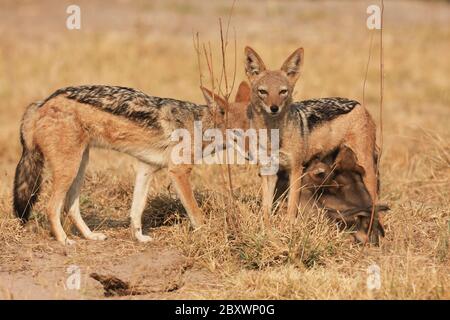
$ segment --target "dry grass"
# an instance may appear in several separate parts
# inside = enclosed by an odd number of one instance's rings
[[[303,214],[292,229],[281,214],[274,216],[272,228],[263,230],[259,222],[259,181],[254,167],[232,166],[233,181],[237,198],[231,206],[220,171],[226,169],[214,166],[196,168],[193,179],[201,205],[208,218],[208,225],[193,233],[164,172],[157,175],[144,216],[145,231],[154,235],[153,244],[143,245],[132,242],[128,229],[128,215],[133,184],[133,160],[126,156],[104,151],[94,151],[82,195],[82,212],[91,227],[106,233],[110,239],[103,243],[93,243],[79,239],[75,248],[63,248],[50,239],[43,209],[47,195],[45,191],[28,226],[23,230],[11,216],[11,191],[14,169],[20,154],[18,130],[21,115],[27,103],[45,97],[59,87],[78,84],[99,83],[136,87],[150,94],[201,102],[195,52],[192,46],[192,30],[197,30],[218,49],[217,17],[226,17],[231,1],[135,1],[117,1],[104,8],[103,2],[82,1],[82,31],[67,31],[64,24],[66,4],[62,1],[17,2],[7,1],[0,4],[0,175],[0,297],[14,298],[2,282],[1,276],[7,272],[18,280],[25,274],[39,274],[33,285],[64,282],[64,267],[74,263],[85,269],[96,270],[123,263],[124,259],[171,247],[194,261],[194,266],[209,275],[186,278],[186,286],[179,294],[161,293],[150,298],[363,299],[450,299],[450,147],[449,112],[450,64],[446,53],[450,51],[450,6],[444,2],[386,2],[385,35],[385,89],[384,149],[381,168],[382,182],[381,200],[389,203],[392,209],[386,217],[387,235],[380,248],[368,248],[362,251],[320,213]],[[297,99],[339,95],[362,100],[362,87],[371,33],[365,27],[366,7],[374,1],[279,2],[237,1],[233,19],[238,38],[238,58],[243,59],[240,49],[249,44],[259,51],[270,67],[277,67],[292,50],[301,45],[305,48],[305,69],[296,94]],[[378,120],[379,84],[377,38],[375,38],[366,91],[366,106]],[[372,292],[366,290],[367,267],[375,262],[381,267],[382,285],[380,290]],[[98,298],[98,287],[90,287],[75,297]],[[51,298],[72,297],[60,292],[47,296]],[[243,65],[238,63],[238,81],[243,78]]]

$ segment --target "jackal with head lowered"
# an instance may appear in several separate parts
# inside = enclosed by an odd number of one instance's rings
[[[367,110],[356,101],[340,98],[334,98],[327,101],[311,100],[293,104],[292,95],[296,83],[300,76],[304,58],[303,49],[299,48],[290,55],[279,70],[267,70],[260,56],[251,47],[245,47],[245,69],[252,89],[250,104],[248,110],[248,117],[252,127],[256,129],[279,129],[279,165],[281,169],[289,171],[288,215],[292,220],[296,217],[300,201],[300,193],[302,184],[303,166],[313,157],[324,156],[335,150],[345,147],[349,148],[354,153],[356,161],[355,169],[361,176],[365,187],[370,197],[371,205],[377,201],[377,181],[374,160],[376,145],[376,126]],[[267,221],[272,208],[274,193],[277,181],[277,175],[262,175],[264,219]]]
[[[176,164],[171,158],[172,149],[177,142],[172,141],[171,134],[176,129],[187,129],[192,133],[195,121],[201,121],[203,129],[214,128],[225,129],[225,113],[234,107],[202,87],[208,105],[201,105],[169,98],[151,97],[140,91],[126,87],[94,85],[61,88],[44,100],[30,105],[23,116],[20,131],[20,137],[23,150],[21,158],[17,166],[14,180],[13,203],[15,214],[25,223],[28,219],[32,208],[38,198],[44,164],[48,166],[52,179],[51,195],[47,205],[47,213],[52,233],[59,242],[66,244],[74,243],[67,236],[62,227],[60,219],[62,212],[66,211],[85,239],[102,240],[106,238],[104,234],[91,231],[82,218],[80,212],[79,195],[89,157],[90,148],[95,147],[111,149],[126,153],[138,159],[140,164],[137,174],[131,213],[131,226],[133,236],[139,241],[147,242],[151,238],[142,234],[141,217],[146,201],[151,175],[161,168],[167,168],[172,182],[187,212],[193,227],[200,227],[205,219],[195,199],[189,180],[189,175],[192,168],[192,164]],[[235,119],[230,111],[228,122],[238,124],[242,119]],[[248,89],[244,84],[236,97],[240,98]]]

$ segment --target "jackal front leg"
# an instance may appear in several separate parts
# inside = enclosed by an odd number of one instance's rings
[[[275,174],[273,175],[262,175],[262,190],[263,212],[263,220],[266,225],[270,224],[269,223],[269,218],[272,211],[273,201],[275,190],[277,179],[277,175]]]
[[[204,218],[195,198],[189,179],[192,168],[192,165],[184,164],[178,164],[169,163],[169,175],[177,193],[183,205],[186,210],[191,222],[192,226],[196,228],[200,227],[204,222]]]
[[[139,242],[147,242],[152,240],[151,236],[143,235],[142,230],[142,214],[145,208],[147,196],[149,191],[150,182],[153,174],[157,169],[156,167],[146,164],[140,161],[137,168],[135,186],[133,194],[133,199],[131,207],[130,217],[131,223],[131,231],[134,238]]]
[[[295,163],[292,167],[289,178],[289,187],[288,202],[288,206],[287,213],[288,211],[288,216],[291,222],[294,222],[297,215],[298,209],[300,202],[301,181],[302,177],[303,169],[302,165],[295,165]]]
[[[73,182],[66,196],[65,209],[73,222],[84,238],[91,240],[104,240],[107,238],[105,234],[98,232],[92,232],[89,227],[84,221],[81,215],[79,199],[81,186],[83,182],[86,169],[89,158],[89,148],[86,148],[83,154],[78,173]]]

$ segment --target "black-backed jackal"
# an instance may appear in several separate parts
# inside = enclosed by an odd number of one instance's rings
[[[93,240],[102,240],[106,238],[104,234],[92,232],[83,220],[80,214],[79,195],[89,157],[89,149],[93,147],[107,148],[126,153],[138,159],[140,163],[138,168],[131,212],[131,225],[133,236],[139,241],[146,242],[151,238],[142,234],[141,215],[145,206],[151,175],[158,170],[167,167],[172,182],[187,212],[193,227],[199,227],[204,221],[203,215],[195,199],[189,180],[192,164],[174,164],[170,155],[175,142],[170,139],[173,130],[181,128],[193,131],[194,121],[202,121],[203,129],[215,127],[224,130],[226,109],[235,106],[229,105],[206,89],[201,88],[209,105],[201,105],[167,98],[151,97],[137,90],[123,87],[107,86],[79,86],[60,89],[43,101],[30,105],[23,116],[20,133],[23,152],[15,173],[13,200],[15,214],[24,222],[28,220],[32,206],[37,201],[44,162],[48,165],[52,178],[51,196],[47,205],[47,213],[52,233],[59,242],[69,244],[73,242],[67,236],[61,225],[60,217],[62,212],[66,211],[84,237]],[[242,84],[236,99],[244,99],[241,95],[248,95],[249,89]],[[228,121],[238,125],[242,118],[234,119],[231,111]],[[241,107],[238,100],[235,107]]]
[[[279,151],[279,161],[280,168],[289,171],[288,215],[292,221],[296,217],[300,202],[300,195],[303,171],[303,166],[313,157],[324,156],[344,146],[352,150],[356,158],[357,164],[355,168],[362,178],[372,203],[377,202],[377,181],[374,162],[376,131],[375,124],[367,110],[356,101],[339,98],[330,99],[330,103],[318,103],[314,99],[306,103],[295,104],[292,100],[292,94],[303,64],[303,49],[299,48],[290,55],[279,70],[267,70],[260,56],[251,47],[245,47],[245,68],[251,87],[251,100],[248,111],[248,115],[252,127],[256,129],[279,129],[280,144]],[[278,175],[264,175],[262,179],[264,218],[267,222],[272,209],[273,199]]]

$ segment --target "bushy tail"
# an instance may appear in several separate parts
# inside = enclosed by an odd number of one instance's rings
[[[30,144],[24,138],[24,132],[27,128],[23,125],[26,119],[36,106],[36,104],[32,104],[28,109],[24,116],[21,128],[21,142],[23,150],[21,158],[17,166],[15,174],[13,192],[13,205],[15,215],[24,223],[28,221],[32,207],[38,198],[42,177],[42,171],[44,163],[43,155],[37,147],[30,147]]]

